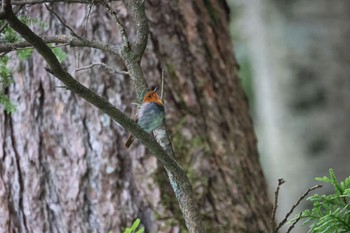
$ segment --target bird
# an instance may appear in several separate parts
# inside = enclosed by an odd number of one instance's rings
[[[155,129],[159,128],[163,125],[164,117],[164,106],[163,102],[156,92],[157,91],[157,87],[153,90],[149,91],[144,95],[142,104],[140,106],[138,112],[136,116],[136,120],[139,126],[148,133],[152,133]],[[127,147],[128,149],[134,140],[134,135],[130,134],[125,144],[126,149]]]

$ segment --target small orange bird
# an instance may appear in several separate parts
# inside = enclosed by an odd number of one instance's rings
[[[138,112],[136,116],[136,120],[139,126],[143,129],[148,133],[150,133],[156,129],[162,126],[164,118],[164,106],[162,101],[156,92],[157,88],[156,88],[152,91],[150,91],[146,93],[143,99],[143,103],[140,106]],[[134,140],[134,135],[130,134],[125,144],[125,148],[129,148],[131,144]]]

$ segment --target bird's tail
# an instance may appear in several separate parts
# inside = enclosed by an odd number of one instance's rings
[[[125,144],[125,147],[128,148],[129,148],[132,143],[133,142],[135,138],[134,137],[132,134],[129,134],[129,136]]]

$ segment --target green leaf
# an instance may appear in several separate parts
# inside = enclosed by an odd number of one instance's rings
[[[13,83],[13,79],[11,77],[11,71],[5,66],[0,66],[0,83],[2,83],[4,88],[5,87],[6,87],[12,83]]]
[[[4,41],[10,43],[16,42],[18,39],[18,37],[16,33],[13,29],[9,28],[6,28],[3,34],[4,36]]]
[[[349,202],[350,192],[350,177],[346,178],[343,182],[338,182],[334,173],[333,169],[329,169],[329,178],[325,176],[321,178],[316,178],[316,180],[332,184],[335,192],[327,195],[320,195],[316,194],[306,199],[313,203],[313,208],[310,210],[306,210],[302,212],[301,218],[305,221],[304,224],[309,222],[309,233],[332,233],[337,232],[341,233],[350,232],[350,206]]]
[[[140,223],[141,222],[139,218],[137,218],[134,222],[131,227],[132,230],[136,230]]]
[[[6,88],[8,86],[12,83],[13,83],[13,79],[11,78],[11,74],[12,74],[10,69],[8,67],[7,69],[8,57],[6,56],[2,56],[4,57],[0,57],[0,80],[1,88]],[[0,90],[1,92],[1,89]]]
[[[144,231],[144,227],[143,227],[139,229],[136,233],[143,233]]]
[[[337,194],[340,195],[341,195],[343,191],[339,185],[337,180],[333,169],[329,169],[329,173],[333,184]]]
[[[315,180],[318,181],[328,183],[332,183],[332,180],[325,176],[323,177],[316,177]]]
[[[346,188],[343,193],[343,196],[348,197],[350,197],[350,188]]]
[[[60,63],[66,59],[67,58],[67,54],[60,48],[56,48],[58,47],[52,49],[53,52],[56,56]]]
[[[132,233],[132,229],[130,228],[126,228],[124,232],[125,233]]]
[[[9,60],[8,56],[1,56],[0,59],[0,64],[3,65],[7,65],[8,60]]]
[[[10,114],[11,113],[15,112],[16,110],[16,106],[12,103],[8,97],[1,93],[0,94],[0,105],[4,106],[5,111]]]
[[[19,60],[24,61],[22,60],[27,60],[32,54],[33,50],[30,48],[24,48],[26,49],[22,49],[18,51],[17,52],[17,53]]]

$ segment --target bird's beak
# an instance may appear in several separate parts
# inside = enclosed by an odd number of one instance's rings
[[[165,104],[163,102],[160,98],[155,101],[158,105],[162,106]]]
[[[158,86],[156,86],[153,91],[156,92],[158,90]]]

